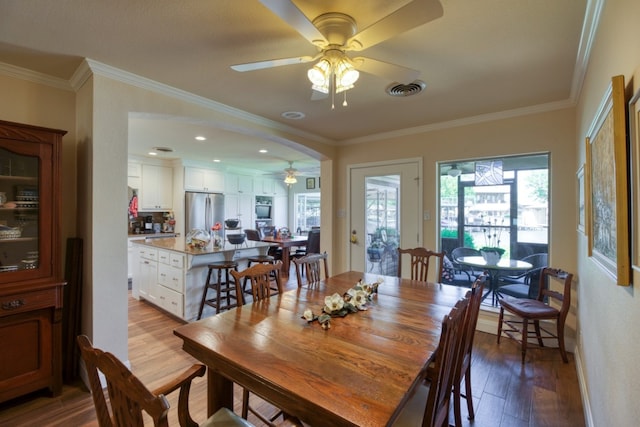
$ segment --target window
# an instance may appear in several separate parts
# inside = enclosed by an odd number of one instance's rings
[[[441,248],[450,254],[454,248],[463,246],[478,249],[484,246],[498,246],[505,249],[507,256],[519,259],[534,253],[548,253],[549,189],[549,154],[544,154],[451,162],[439,164],[440,186],[440,228]]]
[[[313,227],[320,226],[320,192],[315,192],[313,193],[300,193],[295,195],[295,215],[294,222],[296,233],[305,233]]]

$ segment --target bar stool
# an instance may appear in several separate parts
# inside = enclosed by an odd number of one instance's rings
[[[262,263],[271,264],[275,263],[275,258],[270,255],[254,255],[256,256],[251,256],[247,259],[248,263],[247,264],[247,268],[250,268],[252,264],[264,264]],[[242,288],[242,292],[245,294],[252,294],[251,290],[247,291],[246,288],[248,280],[248,277],[245,277],[244,282]],[[276,292],[278,292],[277,288],[270,288]]]
[[[236,292],[235,283],[231,277],[230,272],[232,269],[237,271],[238,267],[238,263],[234,261],[219,261],[208,264],[208,272],[197,319],[201,318],[205,304],[216,309],[216,315],[221,311],[230,309],[236,307],[237,305],[237,298],[235,294],[231,294]],[[217,281],[211,283],[211,278],[213,270],[217,270]],[[215,297],[207,299],[207,296],[209,289],[215,290]],[[231,303],[231,299],[236,300],[236,303]],[[223,282],[222,277],[223,271],[225,276]]]

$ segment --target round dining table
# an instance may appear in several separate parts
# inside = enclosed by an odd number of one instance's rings
[[[522,260],[506,258],[501,258],[497,264],[490,264],[481,256],[465,256],[455,259],[459,264],[471,267],[477,270],[482,270],[487,272],[489,280],[490,288],[487,293],[483,296],[483,301],[490,293],[492,298],[492,306],[496,306],[498,301],[497,294],[498,282],[500,274],[506,272],[525,271],[534,268],[532,264]]]

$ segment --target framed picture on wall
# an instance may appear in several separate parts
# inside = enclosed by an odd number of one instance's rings
[[[624,76],[614,76],[592,122],[586,138],[586,155],[585,172],[587,188],[586,193],[586,233],[588,237],[588,255],[606,272],[611,275],[618,285],[626,286],[630,284],[631,270],[630,266],[627,181],[626,112]]]
[[[637,91],[629,102],[629,118],[630,140],[630,148],[629,152],[631,169],[630,174],[630,192],[631,198],[630,202],[631,220],[631,256],[632,268],[637,271],[640,271],[640,225],[639,221],[640,211],[640,90]]]
[[[577,199],[578,203],[577,208],[577,225],[578,231],[584,233],[585,231],[586,214],[585,209],[585,193],[584,170],[584,165],[581,165],[576,174],[577,178]]]
[[[315,178],[307,178],[306,181],[306,189],[315,189]]]

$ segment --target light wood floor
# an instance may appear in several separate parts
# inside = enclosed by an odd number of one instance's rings
[[[569,364],[562,363],[558,350],[528,350],[528,362],[523,367],[520,362],[519,347],[505,339],[498,347],[495,335],[478,332],[475,337],[472,370],[473,397],[477,418],[472,422],[466,419],[466,407],[463,402],[463,424],[478,427],[513,427],[562,426],[579,427],[585,425],[574,359],[571,354]],[[132,370],[151,389],[196,361],[181,350],[181,342],[171,331],[181,323],[147,304],[129,297],[129,354]],[[64,385],[63,394],[56,398],[47,397],[43,391],[0,404],[0,426],[97,426],[92,398],[82,384]],[[191,412],[196,421],[203,421],[206,417],[206,384],[204,379],[197,379],[191,391]],[[238,387],[235,391],[236,413],[240,412],[239,404],[241,392]],[[170,412],[170,425],[178,426],[175,411]],[[175,394],[168,397],[172,407],[177,406],[177,398]],[[265,410],[269,410],[268,404],[258,404]],[[286,286],[293,287],[295,283],[291,282]],[[257,425],[258,421],[249,417]]]

